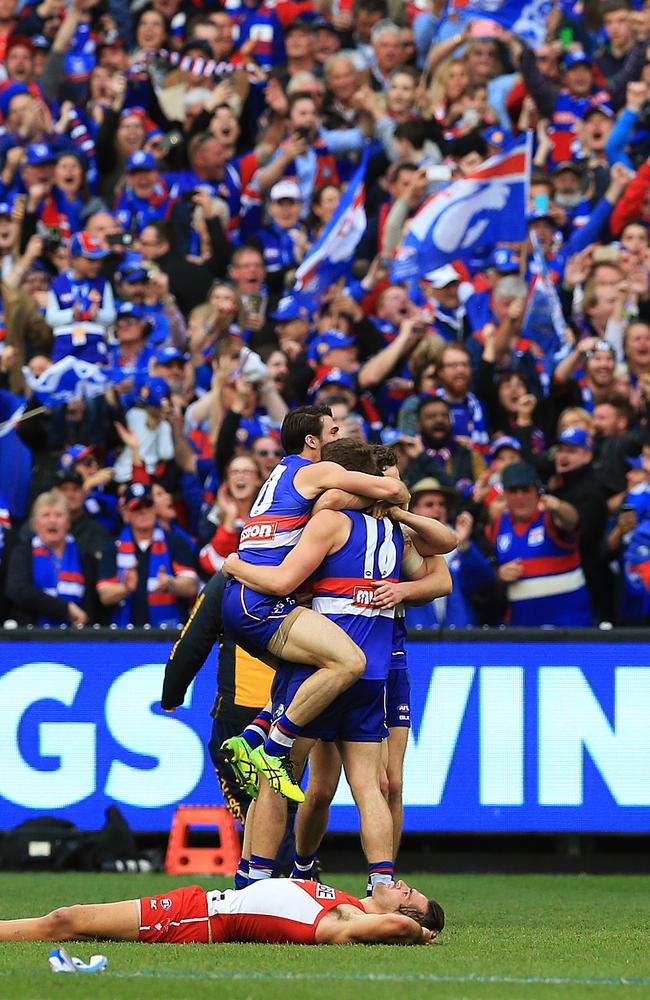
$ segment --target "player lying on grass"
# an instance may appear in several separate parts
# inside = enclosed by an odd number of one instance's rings
[[[0,941],[56,941],[90,939],[133,941],[152,943],[194,943],[241,942],[319,944],[429,944],[444,927],[444,913],[440,905],[401,880],[393,885],[377,884],[372,896],[361,900],[317,882],[296,880],[274,880],[257,883],[243,890],[207,891],[197,885],[171,891],[167,895],[107,903],[61,907],[44,916],[0,921]]]

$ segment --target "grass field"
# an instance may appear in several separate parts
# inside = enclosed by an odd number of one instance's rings
[[[233,1000],[413,1000],[417,998],[485,1000],[583,1000],[650,998],[650,877],[440,875],[417,873],[408,879],[444,904],[448,925],[439,944],[426,948],[373,947],[317,948],[258,945],[202,945],[73,944],[68,949],[86,961],[92,953],[101,952],[110,958],[107,972],[92,977],[51,974],[47,961],[50,944],[0,944],[0,1000],[55,1000],[59,997],[128,1000],[178,998]],[[198,881],[160,876],[69,874],[0,874],[0,917],[37,915],[63,903],[105,901],[166,892],[169,888]],[[338,876],[332,880],[340,889],[361,894],[364,880],[357,876]],[[201,880],[205,886],[215,886],[214,880]]]

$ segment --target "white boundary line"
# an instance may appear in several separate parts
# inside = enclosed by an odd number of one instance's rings
[[[650,985],[650,977],[584,977],[545,977],[539,976],[521,977],[501,975],[458,975],[369,973],[365,974],[289,972],[212,972],[158,971],[154,970],[130,973],[109,970],[105,971],[107,977],[125,979],[168,979],[189,980],[294,982],[307,981],[414,982],[470,984],[556,985],[584,985],[629,986]],[[21,975],[20,970],[13,971],[0,971],[0,978]]]

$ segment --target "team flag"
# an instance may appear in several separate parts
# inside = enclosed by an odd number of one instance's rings
[[[476,18],[488,19],[498,23],[515,34],[536,50],[545,40],[547,32],[546,21],[553,5],[551,0],[450,0],[444,12],[443,18],[453,14],[455,22],[462,24]]]
[[[318,308],[325,293],[331,285],[348,272],[355,251],[366,228],[365,195],[365,178],[368,155],[366,150],[359,166],[340,200],[335,212],[320,238],[313,246],[296,271],[296,282],[291,295],[300,306],[305,306],[311,311]]]
[[[491,247],[500,242],[523,242],[527,236],[526,214],[528,181],[530,174],[531,139],[530,132],[518,144],[488,160],[477,170],[431,195],[418,210],[397,253],[391,274],[391,281],[398,282],[420,277],[446,263],[469,258],[486,247]]]
[[[111,381],[106,372],[97,365],[83,361],[69,355],[52,365],[37,379],[26,366],[22,370],[26,383],[40,404],[51,407],[74,400],[91,398],[103,395]]]
[[[535,233],[531,231],[530,235],[536,274],[530,291],[522,326],[522,335],[537,344],[544,354],[546,370],[549,376],[558,362],[571,349],[566,334],[566,323],[557,291]]]

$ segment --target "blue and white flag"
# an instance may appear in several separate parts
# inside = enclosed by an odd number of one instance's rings
[[[480,168],[430,196],[414,216],[404,239],[397,251],[390,278],[395,283],[419,277],[447,263],[472,257],[480,249],[500,243],[523,242],[527,236],[526,212],[528,184],[530,173],[531,133],[515,146],[483,163]]]
[[[326,291],[343,275],[347,275],[356,249],[366,229],[365,194],[365,178],[368,155],[366,150],[359,166],[340,200],[335,212],[318,241],[314,244],[296,272],[296,281],[292,294],[300,306],[307,306],[311,312],[318,308]]]
[[[536,234],[531,231],[530,236],[533,252],[535,276],[531,288],[522,324],[522,336],[538,345],[543,353],[545,376],[542,380],[546,391],[555,367],[572,348],[566,333],[567,328],[558,294]]]
[[[444,16],[454,15],[454,21],[461,25],[476,18],[488,19],[496,22],[511,31],[536,50],[545,41],[547,32],[546,21],[553,5],[551,0],[450,0]]]
[[[13,431],[20,422],[27,407],[27,402],[21,402],[12,413],[8,419],[6,419],[0,423],[0,438],[4,437]]]
[[[75,400],[93,398],[104,394],[111,380],[99,366],[68,355],[48,368],[42,375],[36,379],[27,366],[22,369],[26,384],[41,405],[52,407]]]

